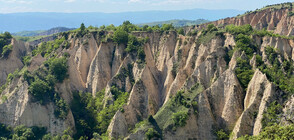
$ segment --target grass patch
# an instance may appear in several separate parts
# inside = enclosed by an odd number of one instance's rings
[[[27,42],[31,42],[42,39],[43,38],[48,37],[50,36],[35,36],[31,37],[17,36],[13,36],[13,38],[14,38],[21,41]]]
[[[168,130],[175,129],[174,127],[184,126],[184,123],[188,116],[188,114],[186,117],[186,115],[191,107],[196,105],[197,107],[197,103],[193,102],[193,100],[199,93],[203,91],[203,86],[199,84],[197,84],[188,91],[184,92],[185,91],[180,91],[165,104],[157,113],[154,117],[160,128],[163,130],[170,129]],[[178,118],[181,118],[181,122],[178,123],[176,122]]]

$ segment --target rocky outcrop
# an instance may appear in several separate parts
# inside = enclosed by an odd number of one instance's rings
[[[259,30],[264,29],[264,28],[278,34],[285,35],[289,36],[294,35],[294,24],[293,19],[294,21],[294,16],[288,16],[288,13],[293,9],[289,8],[282,8],[278,9],[272,8],[267,8],[259,11],[255,11],[248,14],[242,15],[237,17],[227,18],[219,20],[205,24],[203,24],[197,27],[201,29],[205,27],[209,24],[219,25],[224,26],[232,24],[240,26],[241,25],[249,24],[251,25],[255,28]]]
[[[242,101],[244,97],[243,90],[240,85],[233,71],[229,69],[223,73],[211,86],[211,87],[207,89],[198,95],[195,100],[197,101],[197,106],[196,114],[191,111],[187,114],[190,114],[186,122],[187,123],[184,127],[180,127],[176,129],[177,130],[172,132],[170,131],[165,131],[164,135],[164,139],[184,139],[182,138],[189,139],[216,139],[215,131],[219,128],[223,128],[227,130],[231,130],[235,124],[230,122],[236,121],[241,114],[243,109]],[[210,129],[212,131],[206,131]]]
[[[32,126],[36,126],[43,127],[47,128],[47,131],[53,134],[62,134],[63,131],[68,128],[74,128],[74,119],[70,111],[67,116],[66,119],[62,120],[55,117],[54,112],[55,107],[53,103],[49,103],[45,105],[41,105],[40,103],[33,102],[31,96],[28,92],[28,83],[22,78],[14,79],[9,85],[3,93],[6,93],[1,95],[0,107],[1,113],[0,117],[1,123],[15,127],[13,126],[23,125],[31,127]]]
[[[121,111],[117,111],[113,118],[114,118],[111,122],[108,129],[110,139],[111,138],[116,138],[125,137],[125,133],[126,135],[128,131],[128,125],[126,121],[124,116]]]
[[[204,132],[200,130],[201,128],[200,126],[199,128],[198,117],[195,115],[189,115],[189,116],[186,123],[187,123],[184,127],[180,127],[175,130],[177,131],[165,131],[163,139],[171,139],[175,140],[190,139],[202,139],[205,134],[209,134],[204,137],[205,138],[207,138],[212,139],[216,137],[209,137],[212,136],[210,132],[201,133]],[[209,115],[208,117],[206,120],[211,122],[206,125],[213,124],[213,120],[209,120]],[[189,113],[189,114],[193,114],[193,113],[192,109]],[[210,114],[205,114],[208,115]]]
[[[211,130],[217,131],[216,128],[221,128],[227,130],[232,130],[234,126],[234,122],[236,122],[243,110],[243,106],[242,102],[244,98],[243,89],[239,83],[237,78],[232,70],[229,69],[223,73],[211,86],[211,87],[207,89],[197,97],[198,106],[197,111],[196,123],[191,122],[188,120],[186,128],[192,128],[196,127],[196,129],[193,129],[195,134],[190,136],[191,138],[204,139],[215,139],[216,137],[214,131],[206,131]]]
[[[287,59],[290,58],[293,60],[294,58],[293,52],[294,44],[293,40],[280,38],[272,37],[265,37],[263,38],[262,39],[262,44],[260,44],[261,48],[260,49],[262,52],[264,56],[265,54],[265,48],[269,46],[273,47],[278,50],[283,57]]]
[[[203,93],[206,93],[212,109],[212,113],[214,114],[215,118],[216,121],[220,128],[225,128],[228,130],[232,130],[237,120],[242,113],[244,107],[243,106],[243,101],[244,97],[243,90],[237,78],[232,70],[229,69],[225,72],[224,72],[212,86]]]
[[[87,80],[87,88],[93,93],[95,93],[101,90],[106,86],[108,81],[110,80],[112,76],[111,72],[111,68],[110,64],[112,60],[112,53],[114,49],[115,46],[111,44],[107,44],[103,45],[103,43],[100,47],[91,63]]]
[[[293,115],[294,109],[294,96],[292,95],[289,100],[285,102],[285,106],[282,111],[281,118],[281,125],[288,125],[293,124],[294,120],[294,113]]]
[[[226,132],[233,132],[231,139],[236,139],[243,135],[257,135],[261,131],[263,115],[272,101],[279,101],[278,97],[283,93],[259,71],[256,63],[257,55],[261,55],[266,64],[266,59],[265,48],[269,46],[275,47],[282,57],[294,59],[293,50],[294,44],[293,40],[277,37],[266,37],[252,36],[253,44],[257,46],[256,54],[249,60],[244,51],[235,49],[234,53],[231,58],[228,54],[236,44],[234,35],[227,33],[216,35],[206,41],[201,41],[201,31],[197,35],[187,36],[179,35],[176,31],[152,32],[139,31],[131,33],[137,37],[149,39],[143,46],[146,57],[144,62],[138,61],[137,53],[126,52],[126,45],[122,44],[118,45],[109,39],[101,40],[97,32],[90,32],[81,37],[74,34],[68,34],[69,47],[56,50],[56,57],[68,53],[68,78],[54,87],[68,105],[73,100],[72,91],[91,92],[94,97],[97,92],[105,89],[105,95],[102,102],[104,107],[112,104],[115,100],[111,89],[114,85],[121,91],[130,93],[127,103],[114,115],[108,128],[108,137],[113,138],[144,139],[146,131],[142,128],[132,134],[132,130],[137,123],[147,119],[149,115],[157,116],[161,109],[168,105],[171,98],[180,90],[188,91],[194,86],[198,84],[204,87],[197,94],[193,95],[193,99],[189,99],[197,102],[197,110],[193,107],[184,107],[189,114],[185,126],[178,127],[173,130],[162,130],[163,139],[216,139],[216,131],[222,129]],[[13,126],[23,124],[27,126],[44,126],[53,134],[57,134],[70,127],[75,127],[74,119],[70,110],[66,119],[62,120],[55,117],[54,112],[55,105],[51,103],[44,105],[34,102],[28,91],[28,83],[21,78],[13,79],[1,95],[0,107],[0,122]],[[266,9],[254,15],[250,13],[240,17],[224,19],[212,23],[225,25],[232,24],[239,25],[250,24],[257,29],[267,28],[283,35],[292,35],[293,17],[285,16],[287,9],[271,10]],[[0,86],[4,83],[7,75],[17,69],[24,68],[21,59],[28,49],[23,43],[13,40],[14,47],[10,56],[6,59],[0,59]],[[237,65],[237,59],[247,59],[256,71],[246,90],[241,86],[235,72]],[[286,124],[292,121],[293,99],[289,99],[283,111],[284,120],[280,123]],[[39,55],[33,57],[31,63],[26,69],[31,72],[39,68],[47,58]],[[207,23],[198,27],[203,28]]]
[[[22,58],[24,56],[25,56],[28,49],[28,47],[26,47],[25,43],[21,41],[17,41],[16,39],[12,39],[11,42],[12,47],[12,51],[11,52],[7,58],[0,58],[0,86],[2,86],[4,84],[9,73],[13,73],[16,69],[20,69],[19,70],[23,67]]]
[[[262,124],[261,122],[264,114],[266,110],[270,103],[276,99],[275,96],[280,94],[279,93],[276,88],[272,83],[268,81],[265,75],[263,74],[258,70],[257,69],[248,86],[245,99],[244,102],[244,110],[242,114],[239,118],[233,130],[233,134],[231,138],[231,139],[235,139],[241,136],[246,135],[258,135],[262,128]]]

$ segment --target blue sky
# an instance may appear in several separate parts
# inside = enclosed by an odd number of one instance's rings
[[[254,10],[257,8],[261,8],[266,5],[287,2],[294,2],[290,0],[0,0],[0,13],[30,12],[68,12],[72,13],[85,12],[104,12],[111,13],[115,12],[136,11],[162,10],[173,10],[192,9],[196,8],[209,9],[229,9],[250,10]]]

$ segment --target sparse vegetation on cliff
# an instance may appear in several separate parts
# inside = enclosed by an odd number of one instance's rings
[[[186,91],[178,91],[175,96],[170,99],[158,112],[154,117],[158,124],[161,128],[163,130],[175,130],[178,128],[176,127],[181,127],[185,126],[187,118],[188,118],[188,113],[190,109],[197,110],[197,104],[195,100],[194,102],[194,99],[203,89],[202,85],[198,84],[195,84],[191,89],[185,92]]]
[[[280,88],[284,91],[288,93],[287,97],[294,94],[294,87],[293,89],[294,83],[294,78],[292,75],[294,70],[293,61],[294,60],[288,59],[288,60],[280,56],[282,55],[278,53],[276,49],[270,46],[267,46],[265,50],[266,56],[267,54],[268,61],[271,65],[272,66],[265,65],[264,62],[258,67],[261,71],[265,73],[270,80],[271,81]],[[281,58],[280,60],[279,57]]]
[[[12,37],[10,33],[8,32],[4,32],[6,33],[0,34],[0,58],[3,57],[7,58],[9,54],[12,50],[12,45],[10,44]]]
[[[7,139],[20,140],[18,139],[32,140],[45,138],[43,136],[47,135],[46,134],[46,128],[36,127],[26,127],[23,125],[16,126],[15,128],[8,127],[5,125],[0,123],[0,139],[4,139],[3,140]]]
[[[247,59],[238,58],[237,61],[237,66],[235,71],[238,78],[241,84],[244,88],[247,88],[250,81],[254,73],[254,71],[252,69],[251,65],[249,64],[249,60]]]
[[[278,126],[283,109],[292,103],[285,103],[294,92],[293,63],[292,57],[291,36],[278,35],[265,29],[257,30],[250,25],[237,26],[233,25],[226,26],[214,24],[192,27],[175,28],[171,23],[160,26],[147,26],[139,27],[126,20],[122,25],[117,27],[113,25],[97,27],[81,25],[79,29],[60,34],[54,41],[44,42],[37,46],[25,46],[27,50],[16,56],[21,69],[12,74],[7,75],[5,71],[0,74],[7,78],[0,90],[0,109],[4,108],[2,114],[4,119],[12,117],[17,124],[23,117],[19,110],[34,109],[29,107],[34,105],[44,108],[45,112],[50,115],[49,120],[49,131],[57,127],[65,129],[68,124],[72,127],[61,136],[52,136],[44,133],[40,138],[47,139],[112,139],[118,139],[126,137],[133,139],[137,137],[144,139],[179,139],[188,137],[200,139],[229,139],[229,131],[238,131],[238,135],[245,130],[252,132],[253,126],[246,124],[249,122],[263,129],[259,136],[243,136],[244,139],[258,139],[284,137],[292,137],[292,125],[287,126]],[[21,132],[15,135],[13,129],[8,126],[0,125],[0,136],[10,139],[30,139],[38,137],[32,128],[21,127]],[[17,96],[26,90],[27,101]],[[23,102],[27,105],[21,108],[17,105]],[[40,124],[32,119],[33,124]],[[2,52],[7,52],[5,46]],[[22,137],[25,132],[28,137]],[[274,47],[268,46],[278,44]],[[268,133],[278,133],[273,135]],[[258,111],[263,108],[262,112]],[[24,116],[28,118],[32,116]]]
[[[238,140],[262,140],[267,139],[271,140],[282,139],[294,139],[294,124],[283,126],[277,124],[273,124],[275,125],[269,126],[264,128],[259,135],[255,136],[248,136],[248,135],[238,138]]]
[[[75,134],[75,138],[85,137],[92,138],[93,136],[92,134],[95,132],[102,136],[106,135],[106,132],[111,120],[117,111],[121,109],[126,102],[128,98],[129,94],[128,92],[124,92],[113,85],[111,88],[111,92],[114,96],[114,100],[112,104],[106,105],[104,108],[104,105],[105,101],[103,101],[105,93],[105,89],[97,93],[95,98],[89,93],[75,93],[74,96],[74,100],[73,100],[71,105],[71,109],[73,112],[74,117],[76,117],[75,121],[76,123],[77,133]]]

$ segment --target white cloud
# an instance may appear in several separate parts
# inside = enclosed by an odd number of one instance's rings
[[[88,0],[86,1],[95,2],[105,2],[105,0]]]
[[[70,3],[75,2],[77,0],[66,0],[63,2]]]
[[[134,3],[141,2],[141,0],[128,0],[128,3]]]
[[[224,0],[128,0],[128,3],[144,3],[154,5],[163,5],[178,4],[190,4],[194,3],[193,4],[201,2],[201,3],[205,2],[206,3],[212,3],[222,1]]]
[[[0,0],[0,2],[9,3],[23,4],[30,4],[33,2],[29,0]]]
[[[59,2],[72,3],[78,1],[76,0],[49,0],[47,1],[55,2]]]
[[[17,7],[6,7],[0,8],[0,13],[10,13],[25,12],[33,12],[33,9],[31,8],[19,6],[15,6]]]

